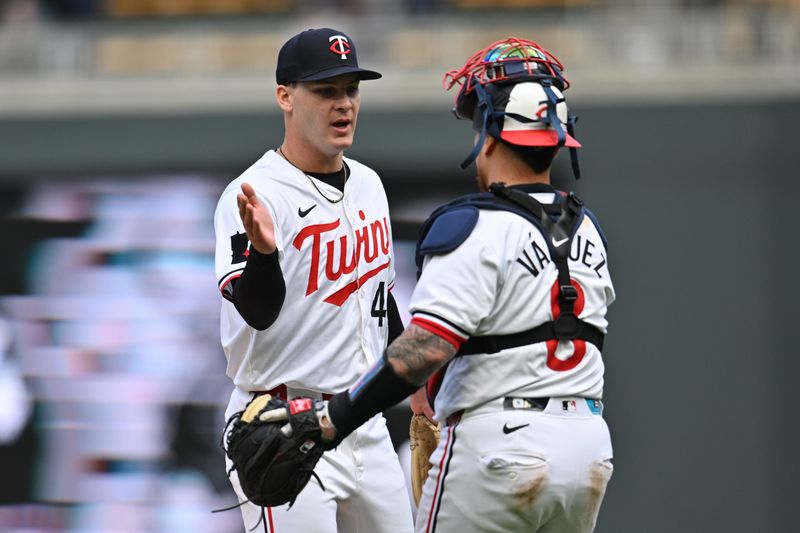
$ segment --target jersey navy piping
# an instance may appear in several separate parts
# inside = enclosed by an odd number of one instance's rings
[[[444,467],[444,472],[439,472],[442,477],[438,497],[435,503],[436,509],[431,526],[431,533],[435,533],[436,531],[438,517],[441,507],[445,490],[445,486],[447,475],[449,472],[449,468],[453,455],[453,451],[456,441],[456,431],[458,424],[457,422],[451,429],[451,434],[450,449]]]
[[[438,315],[424,310],[421,310],[414,314],[418,316],[426,315],[448,324],[450,326],[465,337],[469,337],[470,335],[467,331],[462,328],[451,321],[444,318]]]
[[[227,278],[231,277],[231,275],[244,270],[244,267],[240,268],[239,268],[232,270],[223,276],[218,279],[218,285],[222,284],[223,281]]]

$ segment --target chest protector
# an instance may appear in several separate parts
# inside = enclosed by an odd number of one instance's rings
[[[467,195],[436,209],[421,228],[415,254],[418,278],[420,276],[425,255],[446,254],[460,246],[471,233],[477,223],[480,209],[509,211],[529,220],[544,236],[552,259],[557,268],[559,289],[558,300],[560,312],[558,318],[517,333],[502,335],[472,336],[461,347],[456,356],[498,352],[502,350],[556,339],[561,340],[580,339],[591,343],[602,351],[604,335],[598,328],[577,318],[574,312],[574,304],[579,294],[571,282],[568,260],[573,238],[585,215],[594,219],[581,200],[572,193],[563,196],[557,193],[555,203],[543,205],[523,191],[507,187],[502,183],[492,183],[489,192]]]

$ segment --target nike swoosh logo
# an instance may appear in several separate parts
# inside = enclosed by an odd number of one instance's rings
[[[556,240],[554,237],[551,237],[551,240],[554,247],[558,248],[569,240],[569,238],[564,238],[560,240]]]
[[[305,210],[302,210],[302,209],[298,207],[298,216],[302,218],[308,215],[312,209],[313,210],[317,205],[318,204],[315,204]]]
[[[531,424],[524,424],[519,426],[509,427],[506,423],[503,427],[503,433],[505,434],[509,434],[513,432],[528,426]]]

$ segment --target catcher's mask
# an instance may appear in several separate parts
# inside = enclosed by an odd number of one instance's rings
[[[461,86],[455,100],[454,115],[461,119],[472,120],[474,130],[481,133],[471,153],[461,164],[461,168],[466,168],[475,160],[488,134],[513,145],[536,147],[565,146],[569,148],[575,177],[580,177],[575,149],[581,146],[574,136],[574,127],[577,117],[569,115],[563,93],[569,86],[568,80],[562,75],[563,65],[549,52],[533,41],[511,37],[494,43],[473,55],[462,68],[449,71],[444,78],[444,86],[446,91],[457,84]]]

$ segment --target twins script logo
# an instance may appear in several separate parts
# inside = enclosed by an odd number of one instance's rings
[[[376,220],[355,230],[355,243],[351,246],[347,234],[324,241],[325,235],[340,227],[340,220],[307,226],[298,233],[293,242],[293,246],[300,252],[307,241],[310,242],[311,257],[306,297],[319,289],[320,264],[323,248],[325,251],[324,275],[330,282],[336,282],[343,276],[353,273],[360,262],[370,264],[381,258],[387,259],[374,267],[325,298],[325,302],[338,306],[342,305],[346,299],[367,281],[388,267],[390,263],[389,254],[390,249],[388,221],[385,217],[381,220]],[[359,218],[364,222],[365,216],[363,211],[358,211]]]
[[[342,60],[346,60],[347,56],[351,51],[350,45],[348,40],[346,36],[340,35],[335,35],[328,38],[331,43],[329,48],[331,52],[335,53],[340,55]]]

